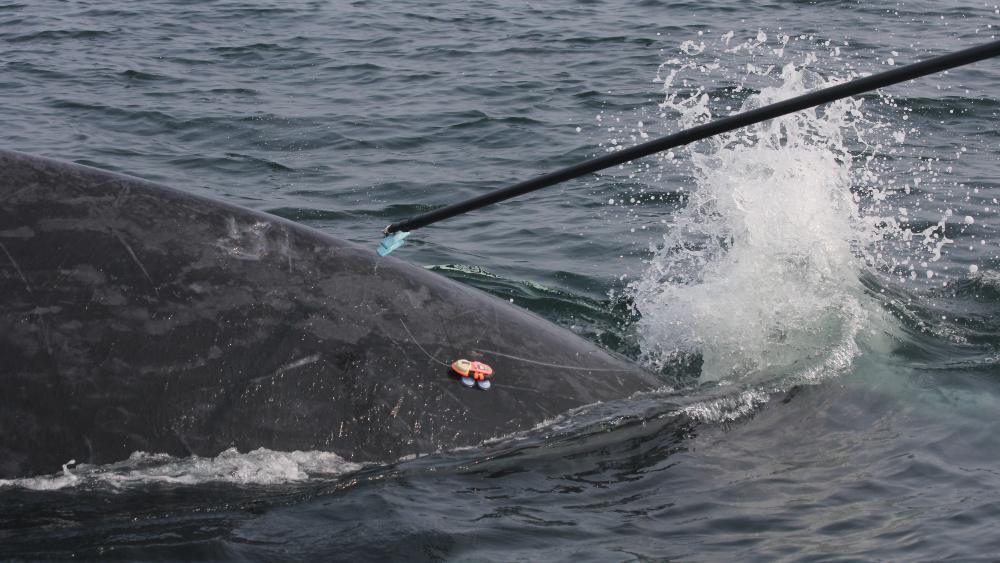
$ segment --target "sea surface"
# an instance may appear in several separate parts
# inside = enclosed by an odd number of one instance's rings
[[[73,465],[54,475],[0,483],[0,559],[625,561],[996,560],[1000,557],[1000,144],[1000,61],[988,61],[780,119],[544,190],[415,232],[395,255],[519,305],[662,374],[668,389],[580,414],[570,413],[512,441],[381,465],[351,464],[322,452],[227,451],[214,458],[176,458],[145,451],[110,466]],[[1000,8],[989,2],[751,1],[377,1],[0,0],[0,137],[3,147],[126,173],[277,215],[374,248],[385,224],[638,142],[837,82],[996,39]]]

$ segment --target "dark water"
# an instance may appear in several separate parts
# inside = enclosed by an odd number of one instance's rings
[[[986,62],[865,97],[847,118],[826,111],[785,122],[781,130],[762,129],[580,180],[420,231],[397,255],[516,303],[666,374],[672,390],[570,415],[512,441],[335,475],[236,453],[231,465],[178,459],[166,478],[162,466],[144,459],[0,486],[0,558],[420,560],[886,560],[995,559],[1000,556],[1000,467],[996,417],[1000,403],[1000,311],[998,62]],[[381,228],[393,221],[651,136],[678,130],[703,107],[718,116],[764,99],[990,40],[1000,19],[991,3],[753,2],[353,2],[35,1],[0,4],[0,116],[5,147],[125,172],[279,215],[375,248]]]

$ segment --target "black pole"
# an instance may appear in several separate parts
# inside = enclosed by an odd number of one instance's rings
[[[412,231],[442,220],[562,182],[659,152],[784,115],[858,94],[994,57],[1000,55],[1000,40],[893,69],[885,72],[861,78],[705,124],[592,159],[504,188],[389,225],[383,232],[387,235],[398,232]]]

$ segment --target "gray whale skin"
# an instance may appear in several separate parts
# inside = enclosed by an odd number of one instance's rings
[[[390,462],[411,454],[426,454],[524,430],[573,407],[623,397],[661,385],[656,376],[510,304],[407,263],[278,218],[118,174],[9,151],[0,151],[0,478],[54,473],[67,461],[100,464],[123,460],[136,451],[212,456],[227,448],[332,451],[352,461]],[[461,357],[485,361],[495,369],[492,390],[465,389],[445,365]]]

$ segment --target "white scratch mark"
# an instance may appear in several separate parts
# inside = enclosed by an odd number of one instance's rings
[[[112,229],[112,231],[115,236],[123,245],[133,260],[138,266],[146,278],[153,287],[154,291],[158,292],[156,286],[145,267],[140,261],[137,255],[131,247],[116,230]]]
[[[20,278],[21,278],[25,286],[29,293],[33,292],[32,291],[31,287],[26,277],[22,271],[18,264],[13,257],[2,243],[0,243],[0,247],[13,265]]]
[[[301,358],[277,369],[275,374],[287,371],[317,362],[321,358],[319,353]]]
[[[276,379],[282,376],[288,371],[307,365],[315,363],[321,359],[321,354],[317,353],[300,358],[278,368],[272,373],[268,375],[263,375],[253,378],[247,382],[247,386],[256,385],[256,390],[259,390],[261,382],[270,378],[272,385]]]

